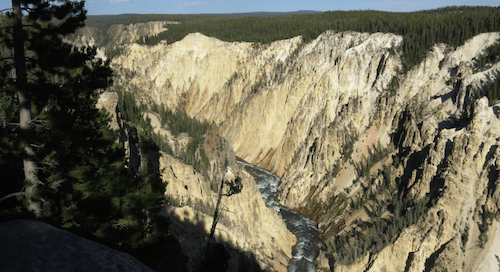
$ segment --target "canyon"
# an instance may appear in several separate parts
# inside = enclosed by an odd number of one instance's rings
[[[165,27],[169,24],[178,24],[178,22],[164,21],[155,21],[151,22],[130,24],[113,24],[107,28],[91,27],[85,27],[80,31],[79,36],[92,37],[98,46],[109,50],[121,45],[134,43],[141,38],[149,36],[153,36],[169,28]]]
[[[225,176],[222,159],[228,160],[231,172],[243,178],[244,192],[223,200],[230,211],[217,234],[218,239],[254,253],[262,269],[285,271],[296,241],[274,209],[265,205],[253,178],[236,163],[236,158],[268,170],[281,178],[277,198],[284,207],[301,212],[317,223],[322,243],[316,269],[338,271],[431,271],[439,269],[458,271],[490,271],[498,268],[500,203],[500,105],[498,100],[485,98],[486,86],[499,78],[500,62],[478,67],[477,62],[486,49],[499,41],[500,33],[479,34],[457,48],[437,43],[422,62],[406,71],[402,62],[403,37],[390,33],[326,32],[305,44],[300,36],[267,44],[243,42],[226,42],[197,33],[190,34],[180,41],[172,44],[166,42],[153,46],[123,44],[123,53],[112,59],[111,65],[115,72],[115,86],[134,94],[139,102],[146,105],[164,105],[170,109],[184,111],[191,117],[216,124],[207,134],[204,144],[211,164],[209,176],[219,180]],[[335,242],[336,236],[357,228],[356,221],[369,222],[371,213],[382,198],[366,202],[361,210],[338,205],[339,196],[352,200],[359,198],[370,188],[367,184],[376,184],[375,193],[382,195],[383,170],[390,179],[399,181],[399,189],[416,201],[426,198],[430,199],[427,209],[420,218],[396,235],[381,249],[346,262],[333,258],[328,245]],[[163,212],[179,226],[172,231],[181,239],[188,256],[196,258],[195,246],[211,224],[211,217],[192,208],[198,202],[215,205],[216,193],[211,191],[208,179],[169,154],[161,154],[159,161],[168,194],[177,198],[181,207],[168,206]],[[105,93],[99,103],[115,115],[114,122],[119,123],[115,93]],[[383,150],[382,155],[364,176],[360,169],[376,150]],[[159,125],[152,126],[170,142],[183,143]],[[385,209],[380,217],[391,218],[391,209]],[[493,214],[485,230],[486,216]],[[155,124],[155,115],[148,118]],[[186,229],[188,223],[195,227]]]

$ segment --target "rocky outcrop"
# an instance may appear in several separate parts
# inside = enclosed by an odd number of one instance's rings
[[[84,27],[81,32],[82,37],[83,36],[93,37],[99,47],[103,47],[110,50],[116,46],[134,43],[139,39],[144,37],[153,36],[159,33],[167,30],[166,25],[169,24],[178,24],[178,22],[162,21],[155,21],[153,22],[148,22],[125,25],[121,24],[115,24],[103,29],[92,27]]]
[[[405,229],[392,244],[359,266],[370,271],[390,270],[423,271],[438,263],[449,270],[460,271],[481,271],[477,263],[476,257],[492,250],[496,247],[486,244],[483,249],[477,246],[482,244],[479,227],[486,223],[483,218],[486,211],[493,211],[498,216],[498,187],[500,181],[498,177],[498,144],[500,139],[499,120],[496,112],[497,106],[490,106],[487,98],[477,99],[477,93],[482,92],[485,85],[499,75],[500,63],[494,64],[491,68],[484,71],[475,71],[475,60],[482,51],[500,37],[498,33],[490,33],[477,36],[455,50],[442,45],[436,46],[424,62],[407,73],[398,93],[394,104],[385,106],[397,113],[393,122],[387,122],[387,133],[395,133],[399,153],[404,155],[401,177],[407,175],[410,192],[420,198],[425,196],[436,197],[436,203],[417,224]],[[494,226],[487,234],[492,240],[496,231]],[[345,271],[351,270],[346,266]],[[381,118],[380,123],[385,124]]]
[[[370,173],[375,176],[378,169],[392,167],[394,178],[405,181],[405,190],[417,199],[428,197],[434,199],[433,205],[417,223],[407,228],[388,246],[376,254],[366,255],[350,266],[335,265],[335,271],[424,271],[439,263],[449,270],[474,271],[483,267],[484,258],[493,258],[491,252],[495,247],[489,242],[484,243],[483,248],[477,246],[486,235],[489,241],[496,241],[497,223],[492,224],[485,236],[480,234],[486,210],[498,214],[500,203],[498,149],[500,138],[499,103],[482,98],[487,84],[497,79],[500,72],[500,63],[494,63],[484,69],[478,69],[476,62],[485,49],[499,40],[499,33],[487,33],[476,36],[457,49],[442,44],[436,45],[422,62],[403,74],[401,60],[402,37],[388,33],[364,33],[327,31],[308,44],[303,44],[300,37],[264,45],[248,43],[227,43],[198,34],[191,34],[182,40],[171,45],[160,44],[152,47],[129,45],[123,55],[113,60],[113,66],[143,103],[153,102],[184,110],[191,116],[217,123],[237,156],[249,162],[278,174],[283,179],[279,191],[280,202],[286,206],[307,213],[316,220],[325,235],[338,220],[316,207],[331,207],[331,197],[345,191],[349,198],[361,193],[362,188],[353,182],[360,179],[359,166],[368,156],[369,150],[375,146],[388,150],[389,154]],[[338,228],[339,233],[350,227],[353,217],[345,212],[342,219],[347,223]],[[335,176],[330,174],[340,165]]]
[[[159,115],[150,111],[143,111],[143,117],[150,121],[153,132],[161,136],[172,148],[172,155],[162,152],[155,156],[156,160],[152,161],[154,169],[159,169],[166,188],[165,193],[169,204],[163,207],[162,215],[171,219],[170,230],[181,242],[184,252],[189,258],[189,269],[193,269],[203,252],[206,237],[211,228],[221,179],[240,177],[244,189],[239,193],[222,199],[222,205],[214,239],[228,248],[232,257],[229,262],[229,271],[251,271],[248,261],[257,263],[262,270],[285,271],[289,261],[292,257],[292,248],[296,242],[296,238],[287,228],[280,215],[272,208],[265,205],[255,181],[236,161],[234,153],[226,140],[221,135],[216,126],[206,133],[201,147],[209,160],[209,169],[199,172],[179,159],[186,153],[186,147],[191,138],[184,132],[175,137],[163,124]],[[112,121],[119,123],[111,126],[119,128],[122,135],[120,141],[125,143],[130,169],[139,169],[143,163],[142,157],[153,157],[144,150],[138,151],[137,140],[131,136],[136,129],[121,119],[120,112],[116,108],[118,96],[112,92],[105,92],[100,97],[97,106],[114,113]],[[252,252],[252,258],[244,257],[248,252]],[[227,194],[227,187],[222,193]],[[199,150],[195,153],[199,156]],[[225,167],[229,170],[230,176]]]
[[[153,271],[133,257],[129,254],[114,250],[104,245],[85,239],[42,222],[30,220],[16,220],[0,224],[0,262],[2,271]]]
[[[166,141],[171,148],[173,153],[173,155],[177,157],[186,152],[187,146],[191,138],[187,133],[181,133],[177,136],[173,135],[170,130],[163,125],[161,118],[157,113],[149,111],[143,111],[143,118],[149,119],[151,125],[153,129],[153,132],[157,134],[162,136],[163,140]]]
[[[206,154],[210,161],[210,166],[208,173],[202,174],[196,172],[192,166],[183,163],[171,155],[162,153],[159,160],[160,169],[164,169],[161,176],[167,185],[165,194],[176,203],[172,206],[165,206],[162,213],[171,219],[173,231],[182,243],[185,252],[191,259],[193,265],[200,253],[202,243],[206,234],[210,232],[217,200],[218,190],[221,179],[228,179],[229,176],[241,178],[243,187],[240,193],[227,197],[222,198],[222,211],[217,226],[215,234],[216,241],[227,244],[231,248],[238,249],[243,252],[252,252],[263,270],[271,268],[275,271],[285,271],[289,261],[292,257],[292,247],[296,242],[295,236],[289,232],[280,216],[275,210],[265,205],[253,177],[246,172],[238,165],[230,147],[218,134],[218,130],[214,128],[206,133],[205,140],[203,146]],[[237,267],[237,263],[231,262],[234,271],[245,271]],[[223,165],[227,161],[227,170]],[[226,187],[222,193],[228,192]]]
[[[108,60],[107,59],[105,52],[105,48],[101,47],[98,47],[93,36],[88,36],[82,35],[84,36],[75,36],[74,39],[70,40],[71,39],[65,39],[64,41],[71,44],[76,47],[81,49],[86,50],[87,47],[96,47],[96,53],[94,57],[96,59],[100,59],[104,61]]]
[[[242,178],[243,189],[241,193],[227,197],[222,197],[222,214],[217,225],[215,235],[216,241],[227,244],[232,248],[238,249],[242,252],[252,252],[259,262],[262,269],[271,269],[275,271],[285,271],[289,261],[292,257],[292,247],[296,242],[295,236],[289,232],[281,218],[274,209],[265,206],[257,186],[253,178],[236,164],[234,169],[235,175]],[[179,238],[187,256],[191,259],[190,263],[194,264],[203,249],[201,245],[210,229],[213,221],[212,215],[217,201],[217,192],[210,189],[209,183],[204,182],[204,177],[194,171],[192,167],[184,164],[169,155],[163,154],[160,160],[161,166],[165,168],[163,178],[168,184],[166,188],[166,194],[177,198],[180,207],[170,206],[165,206],[162,213],[170,218],[172,231]],[[230,271],[247,271],[233,260],[230,264]]]
[[[125,151],[128,162],[128,169],[135,174],[142,168],[143,170],[146,166],[142,158],[148,157],[147,156],[146,152],[139,147],[139,137],[137,128],[123,120],[122,116],[118,108],[118,93],[110,91],[106,91],[101,93],[95,107],[99,109],[104,109],[111,117],[109,124],[110,128],[119,131],[119,137],[117,141],[124,144]]]
[[[99,109],[103,109],[103,108],[110,114],[112,119],[109,123],[110,127],[115,130],[119,128],[121,124],[119,121],[117,110],[116,108],[118,104],[118,94],[115,92],[103,92],[99,97],[96,107]]]

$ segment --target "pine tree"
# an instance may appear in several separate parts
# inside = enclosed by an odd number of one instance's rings
[[[110,85],[112,72],[107,63],[95,58],[96,49],[88,47],[79,48],[67,42],[76,29],[83,26],[86,12],[83,1],[51,1],[37,0],[25,1],[13,0],[13,11],[1,16],[2,27],[0,31],[0,118],[0,171],[2,178],[0,185],[0,221],[23,217],[34,217],[91,239],[97,240],[116,248],[135,253],[152,244],[158,245],[154,249],[168,245],[162,242],[168,237],[162,233],[166,226],[158,215],[165,188],[158,173],[140,173],[133,175],[125,168],[126,160],[122,144],[115,143],[118,133],[108,128],[109,114],[96,108],[99,91]],[[15,31],[14,24],[20,25],[21,35]],[[26,160],[32,165],[26,167]]]
[[[35,139],[35,127],[38,123],[33,118],[33,100],[47,95],[38,90],[40,80],[46,80],[43,74],[43,70],[54,72],[44,68],[58,69],[56,63],[62,61],[58,57],[65,57],[65,51],[57,52],[65,45],[61,41],[61,35],[72,33],[83,24],[85,17],[84,2],[67,2],[53,5],[48,1],[28,1],[12,0],[12,11],[6,14],[11,20],[11,24],[3,28],[2,42],[6,48],[12,48],[13,57],[4,58],[2,65],[15,67],[15,72],[13,77],[6,80],[8,82],[4,86],[7,95],[14,97],[18,108],[18,137],[23,150],[22,157],[25,183],[23,188],[23,192],[29,204],[28,209],[37,217],[42,216],[42,200],[38,198],[38,188],[43,182],[39,180]],[[53,19],[59,20],[59,25],[49,22]],[[28,14],[23,17],[23,12]],[[7,70],[2,67],[2,71]]]

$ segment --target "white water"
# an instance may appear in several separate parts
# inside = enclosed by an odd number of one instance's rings
[[[288,271],[306,272],[312,272],[316,271],[314,261],[318,255],[318,250],[317,245],[319,241],[317,226],[315,222],[296,212],[287,210],[276,201],[276,194],[280,179],[275,175],[264,169],[259,168],[250,164],[243,162],[238,162],[250,173],[254,176],[264,201],[268,205],[274,208],[277,212],[281,212],[283,220],[286,224],[288,229],[297,237],[297,245],[292,249],[293,259],[289,262]]]

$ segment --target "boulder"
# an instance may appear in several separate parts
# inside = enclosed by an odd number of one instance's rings
[[[129,254],[114,250],[108,247],[54,227],[46,223],[32,220],[15,220],[0,224],[0,271],[104,271],[108,272],[113,271],[153,271],[145,265]]]

